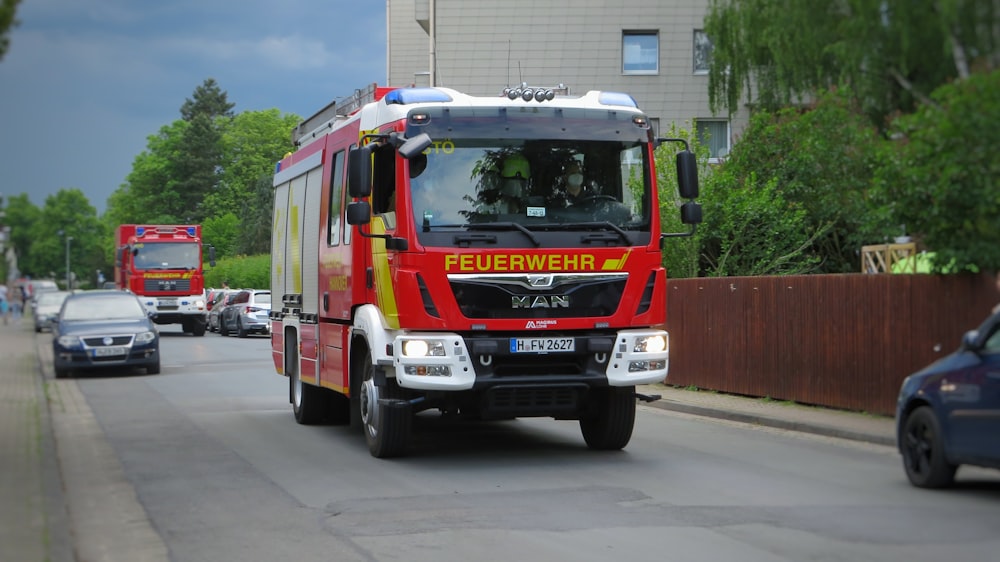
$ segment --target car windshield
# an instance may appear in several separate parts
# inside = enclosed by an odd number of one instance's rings
[[[70,321],[86,320],[137,319],[145,317],[146,313],[141,304],[136,298],[126,294],[110,296],[103,295],[99,296],[81,295],[66,299],[60,316],[63,320]]]

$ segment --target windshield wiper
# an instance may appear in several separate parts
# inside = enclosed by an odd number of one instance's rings
[[[564,222],[539,225],[545,229],[560,230],[585,229],[594,230],[610,230],[618,235],[611,238],[602,234],[590,234],[584,235],[581,239],[581,243],[602,242],[608,242],[616,240],[620,237],[626,244],[630,246],[634,245],[627,231],[612,222],[606,221],[595,221],[593,222]]]
[[[535,235],[527,228],[519,223],[513,222],[488,222],[486,223],[472,223],[465,225],[468,230],[517,230],[521,232],[530,239],[535,247],[542,245]]]

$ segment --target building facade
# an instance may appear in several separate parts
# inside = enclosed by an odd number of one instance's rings
[[[735,136],[745,127],[749,115],[746,109],[735,115],[713,114],[709,108],[707,67],[712,44],[701,31],[709,0],[503,0],[387,0],[387,80],[389,85],[444,86],[475,95],[499,95],[505,86],[564,87],[568,95],[580,95],[589,90],[623,91],[632,95],[650,118],[656,133],[666,132],[672,124],[686,130],[696,126],[703,141],[710,146],[713,159],[726,156]]]

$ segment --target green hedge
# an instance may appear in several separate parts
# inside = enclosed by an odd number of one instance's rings
[[[270,289],[270,255],[241,256],[219,259],[214,267],[204,263],[206,288],[214,288],[221,287],[225,281],[232,288]]]

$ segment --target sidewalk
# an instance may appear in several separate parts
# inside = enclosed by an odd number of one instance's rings
[[[39,357],[49,351],[39,348],[30,318],[4,325],[0,322],[0,560],[37,561],[116,560],[124,553],[132,560],[165,560],[169,557],[165,546],[152,527],[74,380],[54,380],[43,375]],[[890,446],[894,446],[894,424],[891,418],[722,394],[710,391],[693,391],[662,385],[643,385],[637,392],[663,397],[649,406],[678,412]]]
[[[649,395],[662,395],[661,399],[648,404],[649,406],[683,413],[717,418],[758,425],[895,447],[895,424],[891,417],[881,416],[753,398],[725,394],[707,390],[688,390],[657,384],[638,387],[637,392]]]

